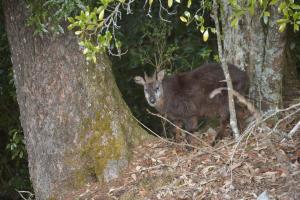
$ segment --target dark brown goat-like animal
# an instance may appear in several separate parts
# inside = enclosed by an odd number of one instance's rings
[[[199,117],[208,117],[219,116],[221,127],[217,137],[221,139],[229,120],[229,113],[227,92],[225,91],[211,99],[210,100],[209,95],[215,88],[226,87],[225,79],[222,68],[219,64],[206,64],[194,70],[164,78],[164,70],[154,74],[153,77],[149,77],[145,74],[144,78],[139,76],[135,77],[135,82],[144,86],[144,91],[146,99],[150,106],[154,107],[162,114],[166,114],[169,119],[173,121],[178,125],[183,123],[187,131],[192,132],[196,130]],[[241,94],[245,94],[247,88],[248,80],[246,73],[242,71],[232,64],[228,64],[229,70],[233,84],[233,88]],[[190,144],[190,138],[188,135],[186,138]]]

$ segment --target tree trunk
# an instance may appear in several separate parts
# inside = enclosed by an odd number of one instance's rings
[[[231,27],[229,18],[232,14],[232,9],[227,0],[221,0],[222,8],[222,26],[224,37],[224,52],[227,62],[233,63],[246,70],[249,76],[250,82],[250,98],[253,99],[260,110],[269,110],[282,105],[282,74],[283,70],[286,65],[286,40],[285,33],[279,33],[276,21],[280,16],[276,6],[270,6],[269,11],[271,15],[268,20],[268,24],[266,26],[260,17],[261,12],[260,8],[256,8],[256,13],[252,16],[248,13],[240,19],[237,30]]]
[[[111,64],[105,55],[99,56],[99,64],[87,63],[80,50],[75,35],[69,32],[55,37],[47,35],[41,37],[33,35],[33,29],[25,25],[28,14],[24,0],[4,0],[4,8],[6,23],[6,28],[11,49],[17,98],[20,109],[20,118],[24,133],[28,156],[30,176],[37,199],[47,199],[52,198],[61,199],[70,190],[81,186],[89,181],[98,180],[107,181],[118,176],[119,171],[126,166],[132,145],[144,138],[143,131],[131,117],[130,113],[120,94],[115,82],[111,69]]]

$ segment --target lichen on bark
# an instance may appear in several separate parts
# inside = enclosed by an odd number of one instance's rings
[[[115,82],[108,57],[100,54],[98,64],[87,63],[79,48],[77,39],[73,33],[66,31],[66,33],[58,36],[46,35],[42,37],[33,34],[34,30],[26,25],[26,18],[29,13],[23,0],[4,0],[6,27],[11,50],[18,104],[20,108],[20,119],[24,133],[29,165],[30,175],[36,198],[41,199],[47,199],[51,198],[62,199],[67,192],[75,187],[79,187],[90,181],[105,180],[115,177],[126,164],[130,155],[130,147],[145,138],[145,133],[132,118],[129,110],[124,102]]]
[[[246,70],[250,80],[249,91],[249,95],[253,102],[259,109],[264,111],[282,106],[282,70],[287,66],[285,48],[287,44],[285,34],[278,31],[278,24],[275,22],[281,17],[275,6],[269,6],[268,10],[271,14],[266,25],[261,19],[259,14],[251,15],[248,13],[242,16],[236,29],[231,26],[229,18],[233,13],[232,9],[227,0],[221,0],[222,8],[222,28],[224,36],[224,51],[227,62],[234,63],[242,69]],[[256,10],[258,13],[262,12],[257,6]]]

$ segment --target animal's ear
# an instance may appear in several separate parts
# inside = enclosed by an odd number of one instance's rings
[[[136,76],[135,78],[134,76],[135,83],[142,85],[146,84],[145,83],[144,77],[143,79],[141,76]]]
[[[157,73],[157,80],[162,81],[164,77],[165,73],[165,70],[161,70],[161,71]]]
[[[150,78],[148,76],[146,72],[144,72],[144,78],[145,82],[149,82]]]

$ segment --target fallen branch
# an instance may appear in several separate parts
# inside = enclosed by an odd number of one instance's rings
[[[244,104],[247,108],[254,116],[257,122],[261,119],[261,115],[258,110],[254,107],[254,105],[250,102],[243,96],[239,93],[233,89],[231,89],[232,94],[237,98],[240,103]],[[229,90],[229,88],[223,87],[219,88],[218,88],[212,91],[209,96],[210,98],[214,98],[217,94],[221,94],[222,90]]]
[[[191,136],[197,140],[198,141],[204,144],[208,147],[212,146],[208,144],[196,136],[192,133],[184,129],[183,129],[172,122],[165,117],[161,116],[163,115],[157,114],[152,112],[147,109],[147,112],[152,115],[160,118],[166,121],[173,126],[183,132]]]
[[[142,122],[132,115],[133,119],[135,119],[140,125],[146,129],[151,133],[163,141],[167,143],[180,146],[191,147],[195,149],[196,149],[200,150],[201,149],[193,145],[185,143],[184,144],[180,143],[173,142],[166,139],[162,137],[158,134],[149,128],[149,127],[142,123]]]
[[[300,127],[300,119],[298,122],[292,129],[288,134],[288,137],[290,138],[294,137],[293,136]]]
[[[16,190],[20,196],[23,200],[33,200],[34,198],[34,194],[28,191],[22,191]],[[26,197],[22,194],[26,194],[27,197]]]

